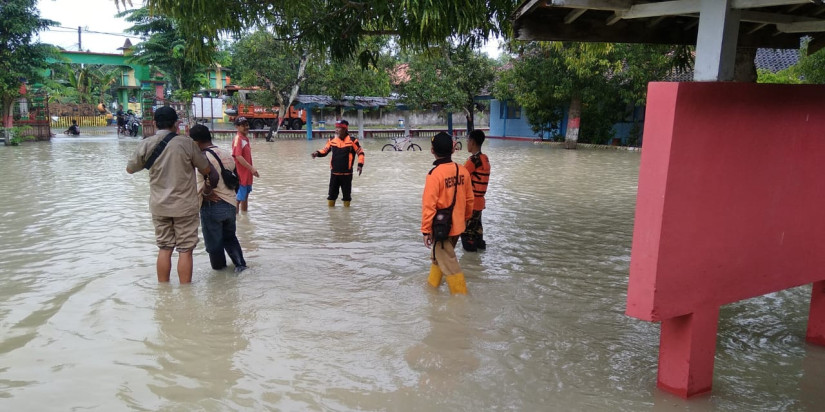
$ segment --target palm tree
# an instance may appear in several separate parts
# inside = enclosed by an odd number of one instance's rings
[[[69,75],[67,79],[70,87],[75,89],[77,91],[79,103],[87,103],[91,101],[90,86],[91,85],[90,78],[90,67],[85,65],[80,65],[79,67],[73,68],[69,68]]]
[[[114,0],[114,2],[119,12],[120,10],[121,3],[123,6],[125,10],[126,8],[126,4],[128,3],[130,7],[133,7],[132,2],[131,0]]]
[[[106,92],[108,92],[113,84],[118,80],[121,74],[119,69],[108,69],[101,67],[99,71],[95,75],[95,82],[98,95],[98,103],[105,103],[105,98]]]

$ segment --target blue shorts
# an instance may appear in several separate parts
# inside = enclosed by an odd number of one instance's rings
[[[252,185],[240,185],[236,196],[236,200],[240,202],[242,201],[246,201],[248,198],[249,193],[252,191]]]

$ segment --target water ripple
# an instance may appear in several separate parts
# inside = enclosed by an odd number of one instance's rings
[[[825,400],[822,390],[825,351],[804,344],[809,285],[725,306],[720,319],[714,394],[688,403],[655,390],[659,326],[624,316],[639,154],[607,151],[570,151],[518,142],[492,141],[484,144],[493,166],[484,220],[488,249],[481,253],[458,252],[471,295],[451,298],[443,286],[438,292],[425,287],[430,252],[420,244],[420,195],[433,159],[429,152],[380,152],[383,141],[367,140],[365,173],[354,178],[352,208],[327,208],[328,160],[309,157],[323,141],[252,141],[254,160],[261,174],[250,197],[250,212],[238,218],[238,235],[251,268],[242,274],[211,270],[201,243],[196,251],[193,285],[157,285],[154,272],[156,250],[148,206],[148,175],[127,175],[123,168],[137,141],[107,135],[31,144],[0,150],[0,169],[9,183],[0,214],[0,365],[0,402],[6,410],[45,409],[43,398],[64,409],[323,410],[816,410]]]

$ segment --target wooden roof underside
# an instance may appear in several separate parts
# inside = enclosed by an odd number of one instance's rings
[[[701,0],[649,1],[628,0],[528,0],[521,4],[514,14],[514,30],[518,40],[630,43],[677,44],[696,44]],[[812,37],[808,52],[813,52],[825,46],[825,7],[822,0],[730,0],[731,7],[741,12],[738,47],[786,49],[798,48],[803,35]]]

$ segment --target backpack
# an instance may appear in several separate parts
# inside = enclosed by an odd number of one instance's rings
[[[233,190],[237,193],[239,189],[239,178],[235,170],[229,170],[224,167],[219,157],[215,152],[210,149],[204,149],[213,155],[218,162],[221,169],[221,178],[226,186],[231,190]]]

